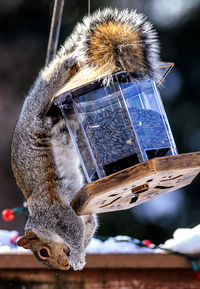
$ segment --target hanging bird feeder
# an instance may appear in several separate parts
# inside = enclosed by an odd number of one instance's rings
[[[67,127],[80,158],[82,168],[88,183],[79,192],[72,201],[71,205],[79,215],[97,213],[127,209],[144,202],[154,197],[180,188],[189,184],[200,171],[200,153],[177,155],[176,147],[157,86],[160,84],[174,64],[160,64],[156,69],[160,70],[161,79],[157,83],[152,79],[135,80],[134,73],[121,71],[111,74],[112,80],[108,86],[104,84],[106,75],[82,71],[78,73],[53,97],[54,104],[59,107],[66,122]],[[74,119],[80,125],[74,130]]]
[[[177,155],[177,150],[159,92],[157,88],[172,68],[174,63],[162,63],[155,67],[160,78],[156,82],[152,79],[143,78],[138,79],[137,71],[133,72],[119,71],[106,71],[102,69],[87,68],[81,69],[54,95],[47,109],[55,105],[60,109],[75,147],[80,158],[81,165],[88,184],[82,187],[71,203],[74,210],[80,215],[113,211],[128,209],[152,198],[188,185],[200,171],[200,152]],[[54,10],[49,40],[48,51],[55,55],[63,5],[63,0],[55,0]],[[105,85],[105,79],[110,79],[109,85]],[[74,119],[79,126],[74,128]],[[90,1],[88,1],[88,11],[90,12]],[[48,53],[46,63],[48,63],[50,57]],[[53,33],[58,36],[53,38]]]

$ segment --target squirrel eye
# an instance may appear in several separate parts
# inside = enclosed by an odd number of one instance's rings
[[[67,249],[64,248],[63,251],[67,256],[68,258],[70,255],[70,249],[69,248]]]
[[[46,248],[42,248],[41,250],[40,248],[39,254],[41,258],[42,259],[46,259],[50,257],[49,254],[49,250]]]

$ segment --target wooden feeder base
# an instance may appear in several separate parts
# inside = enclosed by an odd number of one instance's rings
[[[197,176],[200,171],[200,152],[196,152],[194,153],[182,154],[174,156],[155,158],[128,168],[117,173],[113,174],[89,184],[84,185],[72,201],[71,205],[77,214],[81,215],[97,213],[102,213],[127,209],[135,206],[152,199],[153,198],[185,186],[191,183],[193,179]]]

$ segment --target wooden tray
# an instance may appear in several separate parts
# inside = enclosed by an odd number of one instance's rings
[[[180,154],[180,155],[157,158],[135,165],[119,172],[98,180],[92,183],[85,185],[81,189],[71,202],[71,205],[77,214],[81,215],[97,213],[102,213],[127,209],[135,206],[152,199],[153,198],[185,186],[191,183],[193,179],[197,176],[200,171],[200,152],[194,152],[196,153]]]

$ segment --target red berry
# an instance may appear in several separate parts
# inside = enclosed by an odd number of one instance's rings
[[[11,238],[9,239],[11,240],[9,240],[11,244],[14,244],[15,242],[19,237],[20,236],[16,235]]]
[[[152,242],[148,240],[144,240],[143,242],[145,246],[149,247],[150,249],[152,246]]]
[[[14,215],[11,209],[6,209],[4,210],[3,210],[2,214],[2,218],[6,221],[12,221],[14,219]]]

